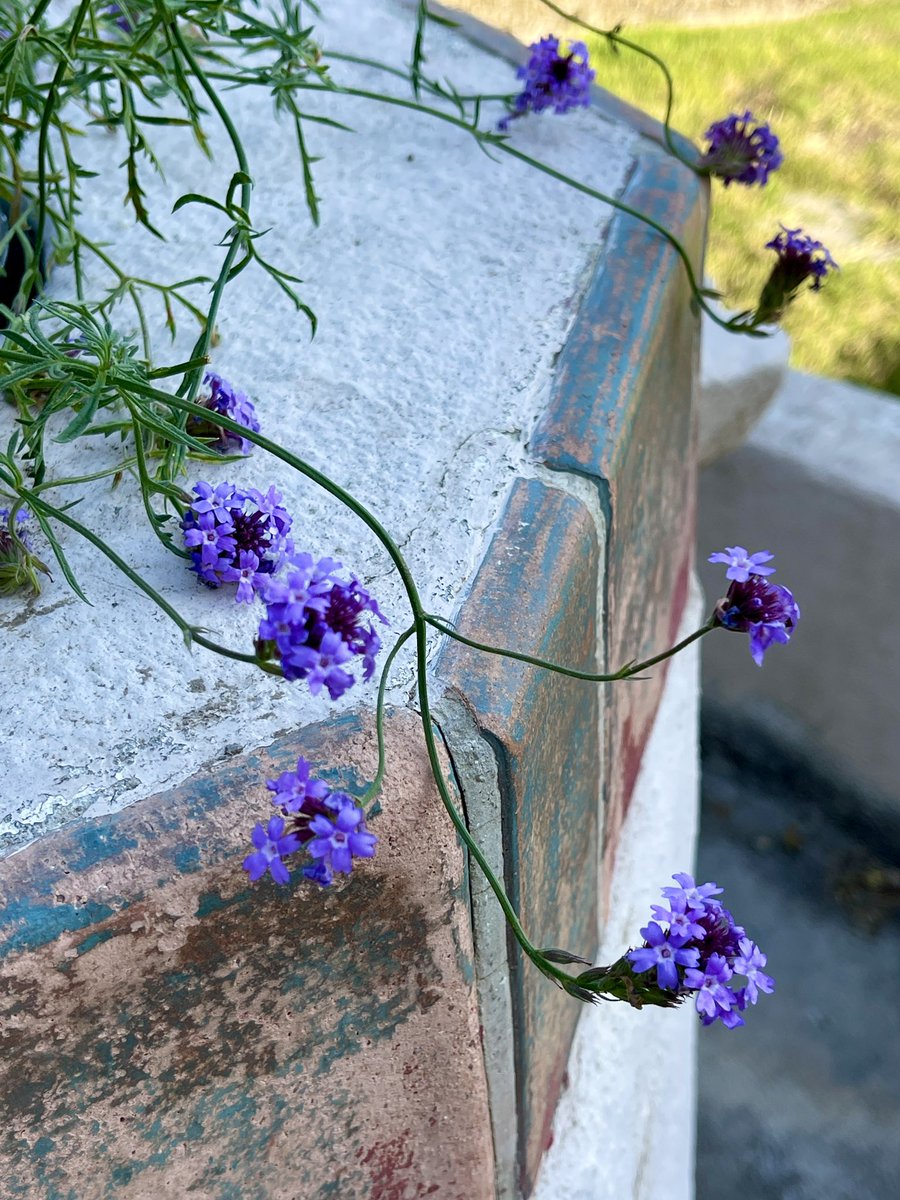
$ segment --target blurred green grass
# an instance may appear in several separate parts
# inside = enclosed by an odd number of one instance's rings
[[[707,271],[731,308],[750,306],[768,272],[773,253],[762,248],[782,224],[800,227],[826,244],[841,267],[817,295],[800,295],[783,323],[793,340],[792,365],[809,372],[851,380],[900,394],[900,1],[886,0],[794,20],[712,27],[653,25],[624,29],[626,35],[665,58],[675,78],[674,126],[699,144],[710,121],[749,107],[757,118],[768,120],[781,140],[786,162],[763,189],[714,184]],[[632,53],[612,54],[604,41],[590,43],[598,84],[661,117],[665,90],[658,70]]]

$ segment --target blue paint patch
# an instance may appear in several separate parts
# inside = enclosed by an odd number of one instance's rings
[[[108,905],[91,901],[82,906],[67,904],[50,904],[30,900],[26,897],[19,900],[10,899],[0,914],[0,931],[8,931],[0,950],[0,960],[13,952],[28,949],[34,949],[53,941],[63,933],[70,932],[101,922],[113,916],[117,911]]]
[[[200,868],[200,853],[199,846],[187,844],[177,847],[173,855],[173,861],[178,871],[184,874],[189,874]]]
[[[79,955],[84,955],[113,936],[115,932],[112,928],[104,930],[99,930],[85,938],[78,946]]]
[[[73,841],[73,847],[66,856],[67,865],[71,871],[82,871],[126,850],[137,848],[139,843],[136,838],[117,828],[121,822],[112,819],[95,821],[77,831]]]

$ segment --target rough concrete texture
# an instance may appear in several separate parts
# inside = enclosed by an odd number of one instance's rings
[[[605,594],[605,657],[611,669],[655,653],[674,641],[684,609],[692,561],[696,482],[693,400],[697,352],[697,323],[690,310],[684,268],[669,245],[642,224],[624,217],[614,225],[607,256],[560,358],[550,405],[531,442],[537,458],[553,470],[583,474],[595,482],[608,525]],[[611,694],[605,746],[610,784],[605,825],[605,858],[610,865],[666,674],[659,670],[649,686],[618,688]],[[644,155],[630,182],[624,199],[677,234],[699,264],[704,238],[707,191],[695,176],[661,152]]]
[[[699,520],[700,559],[729,543],[775,552],[776,579],[793,589],[803,616],[788,648],[774,647],[761,670],[749,667],[745,637],[727,637],[704,657],[704,692],[710,704],[746,729],[749,721],[815,762],[821,771],[852,782],[854,792],[867,792],[879,810],[900,820],[900,746],[896,734],[900,695],[900,634],[894,610],[900,584],[900,556],[895,551],[900,513],[900,407],[894,397],[790,371],[771,408],[743,448],[707,469],[702,478]],[[705,567],[702,574],[711,604],[722,586],[720,568]]]
[[[254,396],[264,431],[346,485],[377,513],[406,553],[427,606],[450,616],[475,571],[550,388],[553,366],[602,246],[610,210],[509,158],[488,158],[466,133],[424,116],[333,95],[308,96],[309,110],[350,123],[355,134],[312,125],[307,134],[322,202],[322,224],[314,230],[306,214],[292,137],[274,121],[269,96],[241,91],[227,95],[250,152],[258,228],[271,228],[260,249],[305,282],[301,291],[320,319],[316,340],[267,277],[249,270],[226,294],[214,367]],[[324,708],[301,691],[201,651],[188,657],[176,629],[107,562],[64,530],[61,541],[94,606],[78,603],[59,575],[33,603],[0,599],[4,659],[8,672],[28,685],[6,694],[6,728],[45,730],[41,759],[7,741],[0,753],[4,779],[1,842],[10,849],[77,816],[114,810],[183,779],[228,744],[263,745],[281,731],[322,717]],[[220,130],[209,120],[217,165],[211,168],[184,131],[160,128],[154,136],[168,175],[165,185],[148,171],[145,182],[152,217],[169,238],[164,245],[135,226],[121,200],[122,143],[99,129],[79,147],[85,165],[100,173],[83,188],[83,222],[87,233],[109,242],[132,272],[170,280],[211,271],[223,254],[216,246],[225,230],[208,208],[192,205],[169,217],[174,198],[183,191],[223,192],[234,166]],[[226,644],[248,649],[257,615],[225,593],[210,594],[154,539],[130,483],[112,494],[102,482],[78,489],[86,498],[78,511],[192,622],[212,628]],[[408,618],[402,589],[382,549],[349,512],[284,467],[256,454],[245,464],[197,468],[197,477],[278,485],[295,517],[297,547],[342,559],[375,590],[395,630]],[[516,123],[515,146],[612,195],[622,191],[636,151],[636,133],[592,110]],[[326,46],[404,64],[411,46],[412,14],[392,0],[333,0],[316,23]],[[515,86],[512,66],[468,43],[457,31],[429,27],[428,69],[467,91],[506,92]],[[54,447],[53,470],[80,473],[109,464],[116,447],[92,438],[89,446]],[[406,96],[403,82],[372,69],[335,64],[335,77]],[[162,354],[183,360],[194,335],[185,316],[177,343],[170,348],[161,310],[150,308],[151,327]],[[70,295],[72,279],[61,269],[53,279],[53,295]],[[396,698],[411,678],[407,660],[398,664]],[[349,695],[344,706],[372,700],[372,688]],[[14,414],[0,411],[0,437],[7,437]],[[119,322],[127,331],[134,318],[124,309]]]
[[[583,955],[592,952],[596,935],[602,770],[599,687],[451,643],[441,657],[438,675],[470,707],[481,732],[496,750],[499,791],[495,822],[504,832],[507,890],[530,938],[539,946],[562,947]],[[578,501],[533,479],[518,483],[459,622],[460,632],[474,640],[516,649],[583,670],[598,671],[597,595],[601,558],[593,519]],[[579,1007],[551,985],[515,950],[510,972],[518,1114],[519,1187],[528,1195],[547,1140]],[[483,1015],[488,1041],[506,1036]],[[489,925],[497,922],[496,908],[486,913]],[[460,773],[463,794],[468,790],[466,774]]]
[[[609,1003],[582,1009],[568,1067],[567,1084],[554,1117],[552,1143],[544,1158],[532,1200],[692,1200],[693,1188],[696,1015],[687,1008],[676,1011],[634,1010],[623,1004]],[[611,882],[608,915],[603,924],[597,962],[612,962],[636,942],[662,887],[675,871],[690,870],[695,848],[698,797],[697,730],[698,650],[693,646],[671,662],[620,840]],[[700,602],[695,588],[680,631],[685,635],[700,622]],[[737,1189],[733,1195],[751,1196]]]
[[[448,1200],[489,1200],[493,1195],[493,1164],[477,1010],[463,858],[435,791],[415,716],[401,712],[389,720],[390,753],[377,858],[355,871],[352,884],[324,894],[313,884],[249,886],[238,864],[246,849],[246,826],[259,811],[262,772],[288,769],[299,751],[361,774],[371,770],[375,739],[350,716],[202,774],[175,791],[47,838],[2,863],[0,930],[2,1195],[37,1200],[146,1200],[150,1197],[196,1195],[208,1200],[321,1200],[338,1195],[390,1200],[437,1195]]]
[[[767,409],[787,372],[791,341],[782,330],[775,328],[769,337],[762,339],[736,336],[717,326],[705,313],[701,319],[701,363],[697,402],[699,450],[700,465],[705,466],[738,448]]]

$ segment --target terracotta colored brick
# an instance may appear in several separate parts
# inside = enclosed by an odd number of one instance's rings
[[[600,784],[600,695],[597,686],[455,645],[447,646],[438,669],[439,678],[461,695],[495,749],[499,771],[508,891],[532,940],[539,946],[563,947],[588,956],[595,950]],[[596,588],[601,561],[593,519],[578,500],[531,479],[516,482],[504,516],[461,614],[460,631],[476,640],[519,650],[587,670],[597,670]],[[511,982],[516,1039],[520,1174],[523,1191],[529,1191],[548,1136],[580,1006],[551,985],[515,949]]]
[[[431,781],[416,717],[400,712],[389,720],[390,754],[377,859],[362,866],[349,886],[322,893],[312,884],[250,886],[241,868],[249,824],[266,811],[265,776],[289,768],[300,751],[317,762],[366,776],[374,762],[373,737],[352,717],[313,727],[262,752],[220,765],[174,791],[50,837],[0,864],[0,995],[3,1195],[31,1200],[141,1200],[190,1195],[209,1200],[405,1200],[439,1194],[442,1200],[489,1200],[493,1195],[493,1169],[462,855]]]
[[[692,402],[696,371],[698,327],[682,263],[661,236],[637,220],[620,214],[612,224],[601,267],[582,304],[558,366],[551,403],[530,444],[535,457],[554,470],[583,473],[595,482],[609,525],[604,593],[607,661],[613,670],[630,659],[652,655],[673,642],[684,609],[692,560],[695,519],[696,457]],[[609,793],[605,832],[606,859],[611,860],[665,678],[665,667],[654,669],[651,681],[612,687],[607,736]],[[700,277],[707,190],[690,171],[649,145],[622,199],[676,234],[691,254]]]

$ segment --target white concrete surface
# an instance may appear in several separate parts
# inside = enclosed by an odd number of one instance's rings
[[[766,410],[780,386],[788,367],[790,340],[782,330],[773,328],[769,337],[757,338],[729,333],[703,314],[701,318],[701,366],[697,397],[699,456],[701,465],[706,465],[739,447]]]
[[[532,1200],[689,1200],[693,1195],[696,1096],[695,1045],[699,1021],[690,1005],[677,1010],[635,1010],[622,1003],[603,1003],[584,1008],[571,1052],[568,1089],[562,1094],[554,1120],[552,1145],[545,1154]],[[692,870],[696,844],[699,778],[697,737],[698,653],[695,645],[670,662],[665,687],[617,851],[608,918],[601,933],[597,962],[611,962],[640,940],[639,930],[651,916],[650,905],[659,902],[659,891],[676,871]],[[699,594],[696,587],[679,636],[686,636],[702,620]]]
[[[309,97],[308,108],[352,124],[355,134],[310,125],[307,132],[322,200],[322,225],[314,230],[306,214],[291,133],[275,123],[266,96],[232,92],[227,96],[250,152],[258,228],[273,227],[260,246],[268,256],[306,281],[300,290],[321,321],[316,340],[261,272],[247,271],[225,294],[213,367],[254,396],[265,431],[347,486],[376,511],[405,551],[429,607],[449,615],[465,593],[514,476],[528,468],[524,448],[579,298],[602,244],[609,211],[524,166],[487,157],[466,134],[418,114],[334,96]],[[66,531],[61,539],[94,607],[71,596],[59,572],[35,601],[0,599],[0,624],[6,679],[4,729],[20,731],[0,749],[0,845],[10,850],[78,815],[114,810],[183,779],[231,745],[251,747],[335,711],[328,702],[200,650],[188,657],[175,628],[104,559]],[[169,240],[162,245],[137,227],[122,204],[121,141],[98,130],[80,147],[84,162],[101,175],[84,186],[83,221],[134,273],[169,279],[216,271],[224,227],[207,208],[190,207],[169,218],[174,197],[191,189],[221,196],[234,167],[227,144],[210,118],[215,165],[206,162],[183,131],[159,129],[155,145],[168,170],[166,183],[145,174],[150,212]],[[209,627],[224,641],[247,650],[259,615],[199,586],[180,561],[166,554],[147,529],[131,482],[116,491],[85,485],[78,512],[193,622]],[[295,538],[300,547],[339,558],[371,585],[398,632],[407,616],[401,589],[382,550],[354,517],[303,480],[257,452],[245,466],[192,467],[187,487],[199,477],[278,485],[295,517]],[[609,193],[621,190],[635,154],[635,134],[591,111],[518,122],[513,135],[521,147]],[[319,28],[325,45],[403,64],[410,53],[411,14],[392,0],[331,0]],[[429,29],[429,69],[467,91],[512,89],[513,68],[436,25]],[[95,470],[111,461],[115,448],[93,440],[89,446],[53,447],[52,471]],[[159,356],[178,362],[194,339],[186,317],[173,347],[156,311],[152,326]],[[403,92],[403,83],[369,70],[334,66],[334,76],[364,87]],[[60,269],[53,280],[54,295],[71,296],[72,277]],[[408,663],[399,663],[394,697],[404,696],[411,678]],[[350,692],[343,705],[372,702],[372,687]],[[123,308],[117,316],[123,329],[134,327],[134,316]],[[0,411],[0,437],[6,437],[12,416]]]
[[[897,737],[897,714],[900,709],[900,631],[895,608],[900,589],[900,402],[893,396],[790,371],[768,413],[741,449],[707,469],[701,477],[698,560],[729,543],[773,551],[778,575],[772,577],[793,589],[803,615],[789,646],[773,648],[760,670],[747,663],[746,638],[716,633],[705,642],[703,684],[707,699],[734,720],[748,720],[813,759],[820,770],[871,794],[874,805],[900,818],[900,741]],[[706,567],[701,573],[711,604],[722,589],[720,568]]]

